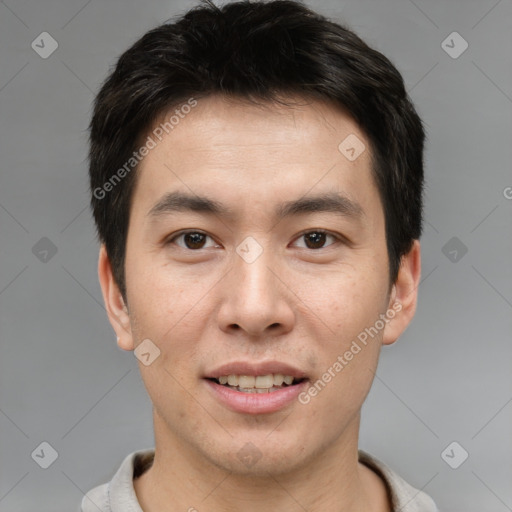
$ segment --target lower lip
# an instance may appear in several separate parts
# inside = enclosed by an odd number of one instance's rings
[[[295,400],[300,393],[304,390],[307,385],[307,379],[295,385],[288,386],[276,391],[265,393],[248,393],[237,391],[213,381],[205,379],[205,381],[216,397],[219,401],[230,409],[236,412],[248,414],[262,414],[275,412],[281,410]]]

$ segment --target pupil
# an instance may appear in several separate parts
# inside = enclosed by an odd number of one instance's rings
[[[321,248],[325,241],[326,234],[324,233],[318,232],[314,232],[306,235],[306,245],[310,248]],[[307,243],[311,241],[314,246],[315,247],[310,247],[310,243]]]
[[[197,249],[202,247],[204,240],[204,235],[200,233],[187,233],[185,236],[185,242],[187,246],[188,247],[192,249]]]

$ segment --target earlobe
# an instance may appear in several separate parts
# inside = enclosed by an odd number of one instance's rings
[[[99,255],[98,268],[98,274],[104,300],[109,320],[117,336],[117,343],[119,347],[124,350],[130,351],[134,349],[133,339],[129,314],[127,307],[123,299],[118,286],[114,278],[109,258],[104,244],[102,244]]]
[[[385,328],[382,341],[383,345],[388,345],[393,344],[406,329],[414,316],[416,310],[418,289],[421,273],[421,254],[419,241],[415,240],[409,252],[402,257],[400,267],[397,278],[392,289],[388,306],[388,310],[390,319]]]

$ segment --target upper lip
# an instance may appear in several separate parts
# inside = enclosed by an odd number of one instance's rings
[[[288,364],[277,361],[268,361],[259,363],[244,361],[236,361],[234,362],[226,363],[206,373],[205,378],[219,378],[220,376],[235,375],[262,376],[272,374],[281,374],[285,376],[291,376],[297,379],[306,378],[306,373],[299,369]]]

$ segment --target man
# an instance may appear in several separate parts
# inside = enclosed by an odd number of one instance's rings
[[[163,512],[180,511],[245,511],[428,512],[438,510],[429,496],[412,488],[393,471],[358,448],[360,412],[375,374],[381,346],[394,343],[414,316],[420,272],[424,130],[405,91],[402,77],[389,61],[348,30],[289,0],[263,3],[230,3],[219,9],[209,2],[188,12],[184,17],[148,32],[123,54],[97,96],[91,126],[90,171],[93,210],[100,240],[99,276],[108,315],[122,349],[134,351],[153,406],[155,450],[135,451],[127,456],[110,483],[93,488],[82,500],[82,510]]]

